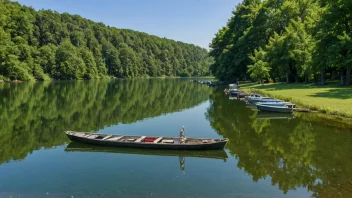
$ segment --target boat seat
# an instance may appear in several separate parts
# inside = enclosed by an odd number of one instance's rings
[[[162,140],[162,143],[174,143],[174,140]]]
[[[137,139],[131,138],[126,140],[130,142],[132,141],[135,141]]]
[[[157,139],[153,141],[153,143],[157,143],[161,140],[162,140],[163,137],[161,137],[157,138]]]
[[[72,135],[79,137],[86,137],[92,134],[77,133],[73,133]]]
[[[124,137],[125,136],[120,136],[118,137],[114,137],[106,140],[111,141],[117,141]]]
[[[140,142],[147,137],[145,136],[143,136],[139,138],[134,142]]]
[[[105,140],[113,136],[110,135],[105,137],[101,140]]]
[[[202,140],[202,143],[208,143],[210,141],[206,140]]]
[[[86,136],[86,138],[92,139],[96,139],[94,138],[98,137],[98,135],[88,135],[90,136]]]

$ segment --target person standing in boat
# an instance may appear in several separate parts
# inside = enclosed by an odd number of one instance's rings
[[[182,127],[182,129],[180,131],[180,144],[183,144],[184,143],[186,138],[184,134],[184,127]]]

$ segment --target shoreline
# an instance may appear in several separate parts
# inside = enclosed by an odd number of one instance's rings
[[[149,77],[144,77],[128,78],[124,78],[110,77],[102,78],[84,79],[61,79],[63,80],[57,79],[52,79],[52,78],[44,80],[36,80],[38,79],[25,81],[21,80],[6,80],[0,79],[0,83],[21,83],[38,82],[59,81],[76,81],[95,80],[107,80],[132,79],[130,80],[137,79],[183,79],[193,79],[191,78],[198,79],[209,79],[216,78],[211,76],[197,77],[191,77],[171,76],[167,76],[151,77],[147,76]]]
[[[346,99],[352,99],[352,98],[346,98],[342,99],[337,97],[332,99],[330,98],[323,98],[322,101],[327,103],[324,105],[314,104],[314,99],[311,95],[301,96],[299,94],[295,94],[296,89],[303,89],[296,86],[300,86],[300,85],[294,85],[290,88],[290,84],[281,85],[279,84],[267,84],[272,87],[265,87],[268,85],[248,84],[242,84],[242,87],[240,84],[240,89],[244,91],[252,93],[256,93],[267,96],[294,103],[295,104],[300,107],[309,109],[312,111],[316,111],[317,114],[323,115],[330,120],[333,120],[351,126],[352,124],[352,113],[345,110],[350,110],[350,108],[345,106],[342,110],[337,108],[333,108],[334,104],[342,101]],[[313,87],[308,89],[310,91],[320,91],[319,88]],[[339,87],[343,91],[348,92],[348,90],[343,89],[351,89],[348,87]],[[332,89],[336,87],[322,87],[320,88]],[[275,86],[283,86],[279,88],[272,88]],[[289,92],[292,92],[292,94],[288,95]],[[301,85],[302,87],[307,85]],[[304,101],[301,99],[304,98]]]

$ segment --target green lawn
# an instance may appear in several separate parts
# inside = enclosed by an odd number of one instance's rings
[[[240,88],[245,91],[249,91],[258,92],[273,97],[282,99],[296,103],[297,105],[315,110],[319,110],[325,113],[332,114],[340,115],[346,117],[352,117],[352,87],[342,86],[335,84],[323,86],[318,86],[311,84],[267,84],[263,85],[251,83],[246,84],[240,84]]]

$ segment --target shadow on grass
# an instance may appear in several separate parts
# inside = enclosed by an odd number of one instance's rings
[[[337,84],[333,84],[327,85],[322,86],[313,84],[288,84],[284,83],[270,84],[266,84],[262,85],[255,83],[245,83],[247,84],[242,84],[241,83],[240,88],[249,88],[260,89],[264,89],[268,91],[282,90],[293,89],[318,89],[323,88],[321,89],[328,88],[334,88],[338,89],[345,90],[348,92],[352,90],[351,89],[350,87],[344,87]]]
[[[317,97],[329,98],[342,99],[352,99],[352,90],[351,88],[347,88],[345,89],[332,89],[328,91],[316,93],[308,96]]]

